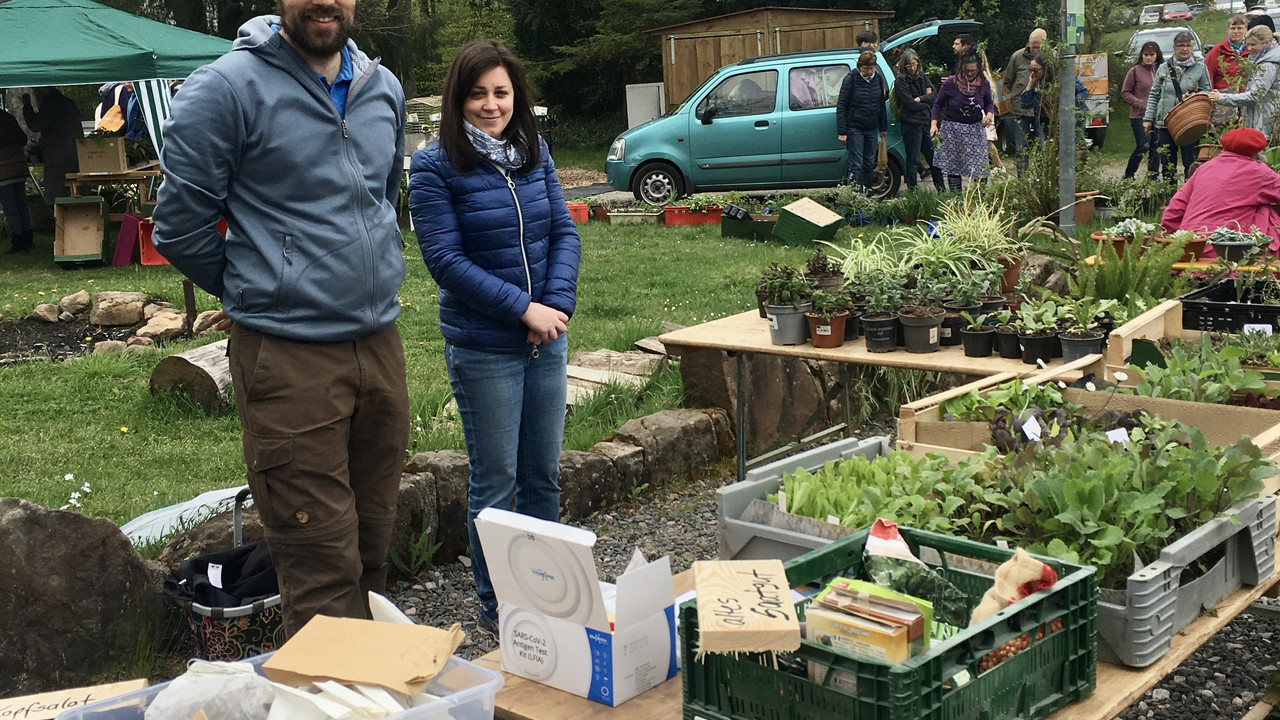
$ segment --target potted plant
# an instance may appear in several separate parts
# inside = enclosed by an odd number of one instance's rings
[[[986,316],[981,314],[975,316],[966,311],[961,313],[966,324],[960,331],[965,357],[989,357],[993,352],[995,340],[995,327],[986,323]]]
[[[609,208],[609,222],[613,225],[656,224],[663,218],[664,214],[662,208],[641,203],[632,204]]]
[[[800,272],[795,268],[788,266],[783,266],[776,262],[772,262],[762,273],[754,288],[758,303],[759,314],[761,318],[767,318],[765,307],[768,294],[768,288],[776,281],[783,280],[802,279]]]
[[[1068,322],[1066,329],[1059,333],[1059,338],[1062,345],[1063,362],[1070,362],[1090,354],[1101,353],[1106,336],[1100,327],[1099,321],[1103,314],[1109,311],[1119,303],[1112,299],[1101,300],[1084,296],[1068,306],[1066,318]]]
[[[965,325],[964,315],[980,313],[982,306],[981,298],[982,292],[980,282],[972,276],[955,278],[950,286],[949,299],[943,302],[945,314],[941,330],[940,345],[945,346],[959,345],[961,341],[961,330]],[[1003,296],[1000,301],[1003,305]]]
[[[915,187],[907,190],[898,200],[898,210],[901,223],[910,225],[920,221],[929,221],[936,213],[939,206],[939,195],[920,187]]]
[[[594,196],[588,196],[583,200],[588,207],[590,212],[590,218],[594,220],[608,222],[609,218],[611,203],[609,200]]]
[[[987,314],[997,312],[1005,307],[1006,299],[999,291],[1003,268],[995,264],[977,268],[972,271],[972,277],[979,290],[980,313]]]
[[[812,344],[815,348],[833,348],[841,346],[845,339],[845,324],[849,315],[850,307],[848,294],[838,289],[830,289],[816,288],[812,295],[812,308],[805,313],[809,326],[809,333]]]
[[[1057,335],[1059,321],[1066,316],[1067,308],[1052,298],[1047,298],[1042,300],[1023,303],[1015,324],[1018,329],[1019,340],[1023,348],[1022,357],[1023,362],[1029,364],[1046,364],[1053,356],[1053,342]]]
[[[996,345],[1000,358],[1011,359],[1021,358],[1022,353],[1018,330],[1014,322],[1015,315],[1011,310],[1005,309],[993,313]]]
[[[846,297],[849,304],[850,312],[845,322],[845,341],[856,340],[861,333],[861,316],[866,312],[867,304],[867,299],[863,293],[863,289],[855,283],[848,283],[842,290]]]
[[[931,273],[922,273],[916,276],[915,288],[906,304],[898,308],[898,319],[903,328],[905,344],[908,352],[917,353],[936,352],[939,348],[941,337],[941,326],[945,316],[945,311],[941,306],[941,299],[944,292],[943,287]]]
[[[871,225],[873,216],[878,212],[878,203],[853,185],[842,185],[837,190],[832,205],[833,210],[844,217],[846,223],[855,226]]]
[[[1160,242],[1168,244],[1179,243],[1183,245],[1183,254],[1180,262],[1189,263],[1198,259],[1203,253],[1207,240],[1207,236],[1203,236],[1189,230],[1178,230],[1170,235],[1160,238]]]
[[[845,280],[845,276],[839,265],[830,259],[821,247],[815,247],[813,254],[806,263],[805,279],[817,288],[826,289],[837,289],[843,286]]]
[[[796,345],[804,343],[807,338],[808,330],[804,313],[812,307],[811,299],[814,288],[797,273],[783,273],[768,279],[762,278],[760,285],[763,291],[766,314],[769,324],[771,342],[776,345]]]
[[[859,285],[866,300],[866,307],[861,319],[862,330],[865,337],[867,351],[874,353],[890,352],[896,349],[899,322],[897,311],[902,299],[902,280],[897,276],[886,274],[873,274],[866,277]]]
[[[1271,242],[1272,238],[1264,233],[1258,232],[1255,226],[1249,234],[1223,227],[1215,230],[1206,238],[1208,244],[1218,257],[1229,263],[1240,263],[1250,254],[1257,255],[1260,248]]]
[[[707,224],[720,224],[723,213],[719,197],[705,194],[697,194],[688,197],[682,205],[668,205],[663,208],[664,216],[664,221],[667,226],[677,226]]]
[[[1102,256],[1101,243],[1108,241],[1112,243],[1117,257],[1122,258],[1126,248],[1131,244],[1137,244],[1140,248],[1147,238],[1152,236],[1157,229],[1156,225],[1132,218],[1117,223],[1105,230],[1096,232],[1091,235],[1091,239],[1098,243],[1098,255]]]

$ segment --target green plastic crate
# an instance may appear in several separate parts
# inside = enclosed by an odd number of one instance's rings
[[[1031,596],[944,641],[935,641],[928,651],[896,665],[842,656],[823,646],[805,641],[795,657],[857,676],[857,696],[775,669],[770,655],[757,654],[694,656],[698,633],[696,601],[686,602],[680,609],[684,719],[715,720],[1035,720],[1093,692],[1096,680],[1096,618],[1098,594],[1094,569],[1040,557],[1056,569],[1060,578],[1054,589]],[[955,567],[954,555],[999,564],[1014,552],[960,538],[900,528],[914,552],[969,595],[972,609],[994,581],[987,575]],[[862,575],[862,553],[869,533],[865,530],[785,563],[791,586],[826,580],[847,570]],[[986,653],[1029,631],[1032,639],[1028,648],[979,676],[977,663]],[[1057,619],[1064,627],[1035,641],[1035,630]],[[944,683],[966,670],[970,681],[958,687],[944,687]]]
[[[760,241],[768,241],[773,235],[773,231],[777,221],[775,216],[753,215],[747,220],[737,220],[722,216],[721,225],[721,231],[722,237],[728,237],[748,239]]]
[[[843,218],[829,209],[810,199],[801,199],[779,210],[778,219],[773,229],[773,235],[788,245],[806,245],[816,240],[830,240],[834,238],[838,230],[844,223]]]

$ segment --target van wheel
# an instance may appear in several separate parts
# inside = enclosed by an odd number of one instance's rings
[[[652,205],[666,205],[680,197],[684,191],[682,178],[678,170],[669,164],[658,162],[643,166],[633,178],[631,188],[635,198],[641,202]]]
[[[889,155],[887,171],[875,171],[875,185],[872,191],[872,197],[879,199],[890,198],[897,195],[902,182],[903,172],[902,168],[898,161],[893,155]]]

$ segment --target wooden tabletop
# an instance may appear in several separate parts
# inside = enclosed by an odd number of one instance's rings
[[[671,354],[678,354],[687,349],[709,349],[777,355],[867,365],[875,365],[943,372],[955,372],[967,375],[992,375],[1007,371],[1020,375],[1040,370],[1039,366],[1025,363],[1018,359],[1006,359],[995,355],[984,358],[965,357],[962,345],[944,347],[933,353],[909,353],[901,349],[886,353],[869,353],[863,339],[847,342],[840,347],[831,349],[814,348],[810,343],[791,346],[773,345],[770,341],[768,321],[753,310],[660,335],[659,339]],[[1048,367],[1060,366],[1063,362],[1059,359],[1050,362]]]
[[[1237,591],[1217,606],[1212,614],[1206,612],[1172,638],[1170,651],[1148,668],[1135,669],[1098,662],[1096,689],[1089,697],[1066,706],[1049,716],[1046,720],[1111,720],[1177,667],[1199,647],[1272,587],[1280,582],[1280,575],[1274,575],[1265,584]],[[632,720],[679,719],[682,714],[682,687],[679,673],[655,688],[613,708],[504,672],[506,685],[496,694],[495,720]],[[677,597],[692,586],[692,571],[686,571],[675,576]],[[474,662],[500,671],[500,651],[494,651]]]

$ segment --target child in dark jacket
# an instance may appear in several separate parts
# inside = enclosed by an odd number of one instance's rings
[[[846,144],[848,155],[847,179],[868,191],[875,186],[875,165],[879,141],[886,136],[888,127],[885,103],[888,97],[888,84],[877,72],[876,52],[865,49],[859,56],[856,71],[845,76],[838,97],[836,117],[838,139]]]
[[[893,91],[898,109],[898,117],[906,160],[905,175],[908,188],[916,188],[922,153],[937,190],[941,193],[944,189],[942,172],[934,166],[933,145],[928,136],[931,110],[935,99],[933,86],[924,73],[917,53],[912,50],[905,50],[896,63],[896,81]]]

